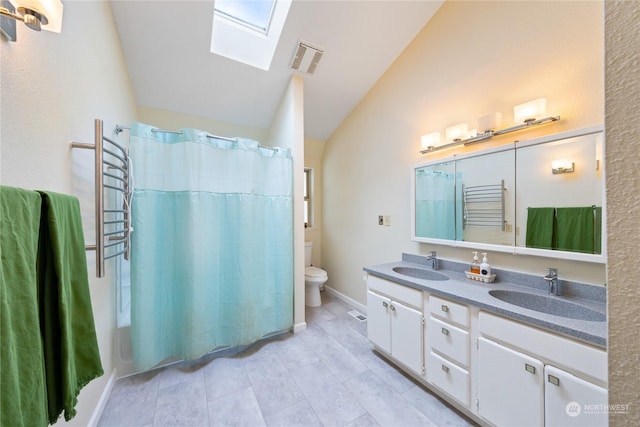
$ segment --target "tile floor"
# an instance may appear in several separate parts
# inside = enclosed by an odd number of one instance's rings
[[[186,362],[117,380],[98,427],[223,426],[398,426],[470,426],[475,424],[462,416],[375,353],[366,337],[366,321],[360,322],[347,313],[351,307],[325,291],[322,295],[323,305],[317,308],[307,308],[307,330],[297,334],[286,334],[275,339],[259,343],[231,357],[206,357],[194,362]]]

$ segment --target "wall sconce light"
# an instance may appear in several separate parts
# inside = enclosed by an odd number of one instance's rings
[[[0,7],[0,16],[24,22],[26,26],[36,31],[40,31],[42,29],[53,32],[60,33],[61,29],[63,10],[63,5],[61,0],[11,0],[10,4],[4,3],[5,5],[16,7],[18,14],[6,7]],[[15,42],[15,32],[12,34],[8,34],[9,38]],[[3,24],[3,31],[5,29]]]
[[[573,173],[575,170],[575,163],[567,159],[563,159],[561,160],[556,160],[552,161],[552,174],[556,174]]]
[[[421,154],[452,147],[460,145],[469,145],[485,141],[493,137],[560,120],[560,116],[555,116],[543,117],[546,109],[546,99],[540,98],[514,107],[514,115],[518,124],[504,129],[496,130],[501,124],[502,117],[501,113],[492,113],[484,116],[478,119],[478,128],[479,132],[475,129],[468,131],[466,124],[461,124],[446,128],[446,137],[447,143],[439,146],[426,146],[422,145]]]
[[[446,140],[450,142],[459,142],[466,138],[468,134],[467,123],[462,123],[446,128],[445,130]]]
[[[546,98],[540,98],[521,104],[514,106],[514,119],[516,123],[527,123],[535,121],[538,117],[544,117],[546,110]]]

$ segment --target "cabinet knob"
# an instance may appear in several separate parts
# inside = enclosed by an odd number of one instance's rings
[[[444,312],[449,312],[449,307],[446,305],[441,305],[441,310]]]
[[[559,378],[549,374],[548,377],[548,382],[556,386],[559,386]]]
[[[442,363],[441,367],[444,372],[447,373],[449,372],[449,367],[443,364]]]
[[[449,335],[449,330],[446,328],[442,327],[441,330],[442,334],[447,335]]]

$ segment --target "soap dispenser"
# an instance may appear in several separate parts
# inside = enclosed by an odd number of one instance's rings
[[[487,259],[487,255],[486,253],[482,253],[483,257],[482,263],[480,265],[480,274],[484,276],[488,276],[491,275],[491,267]]]
[[[476,251],[472,252],[474,255],[472,263],[470,265],[470,272],[474,274],[480,274],[480,264],[478,261],[478,253],[479,252]]]

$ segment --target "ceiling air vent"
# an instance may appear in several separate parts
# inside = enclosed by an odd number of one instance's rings
[[[309,74],[314,74],[318,64],[324,53],[324,49],[318,47],[306,41],[300,40],[297,45],[295,53],[291,63],[290,68],[294,70]]]

